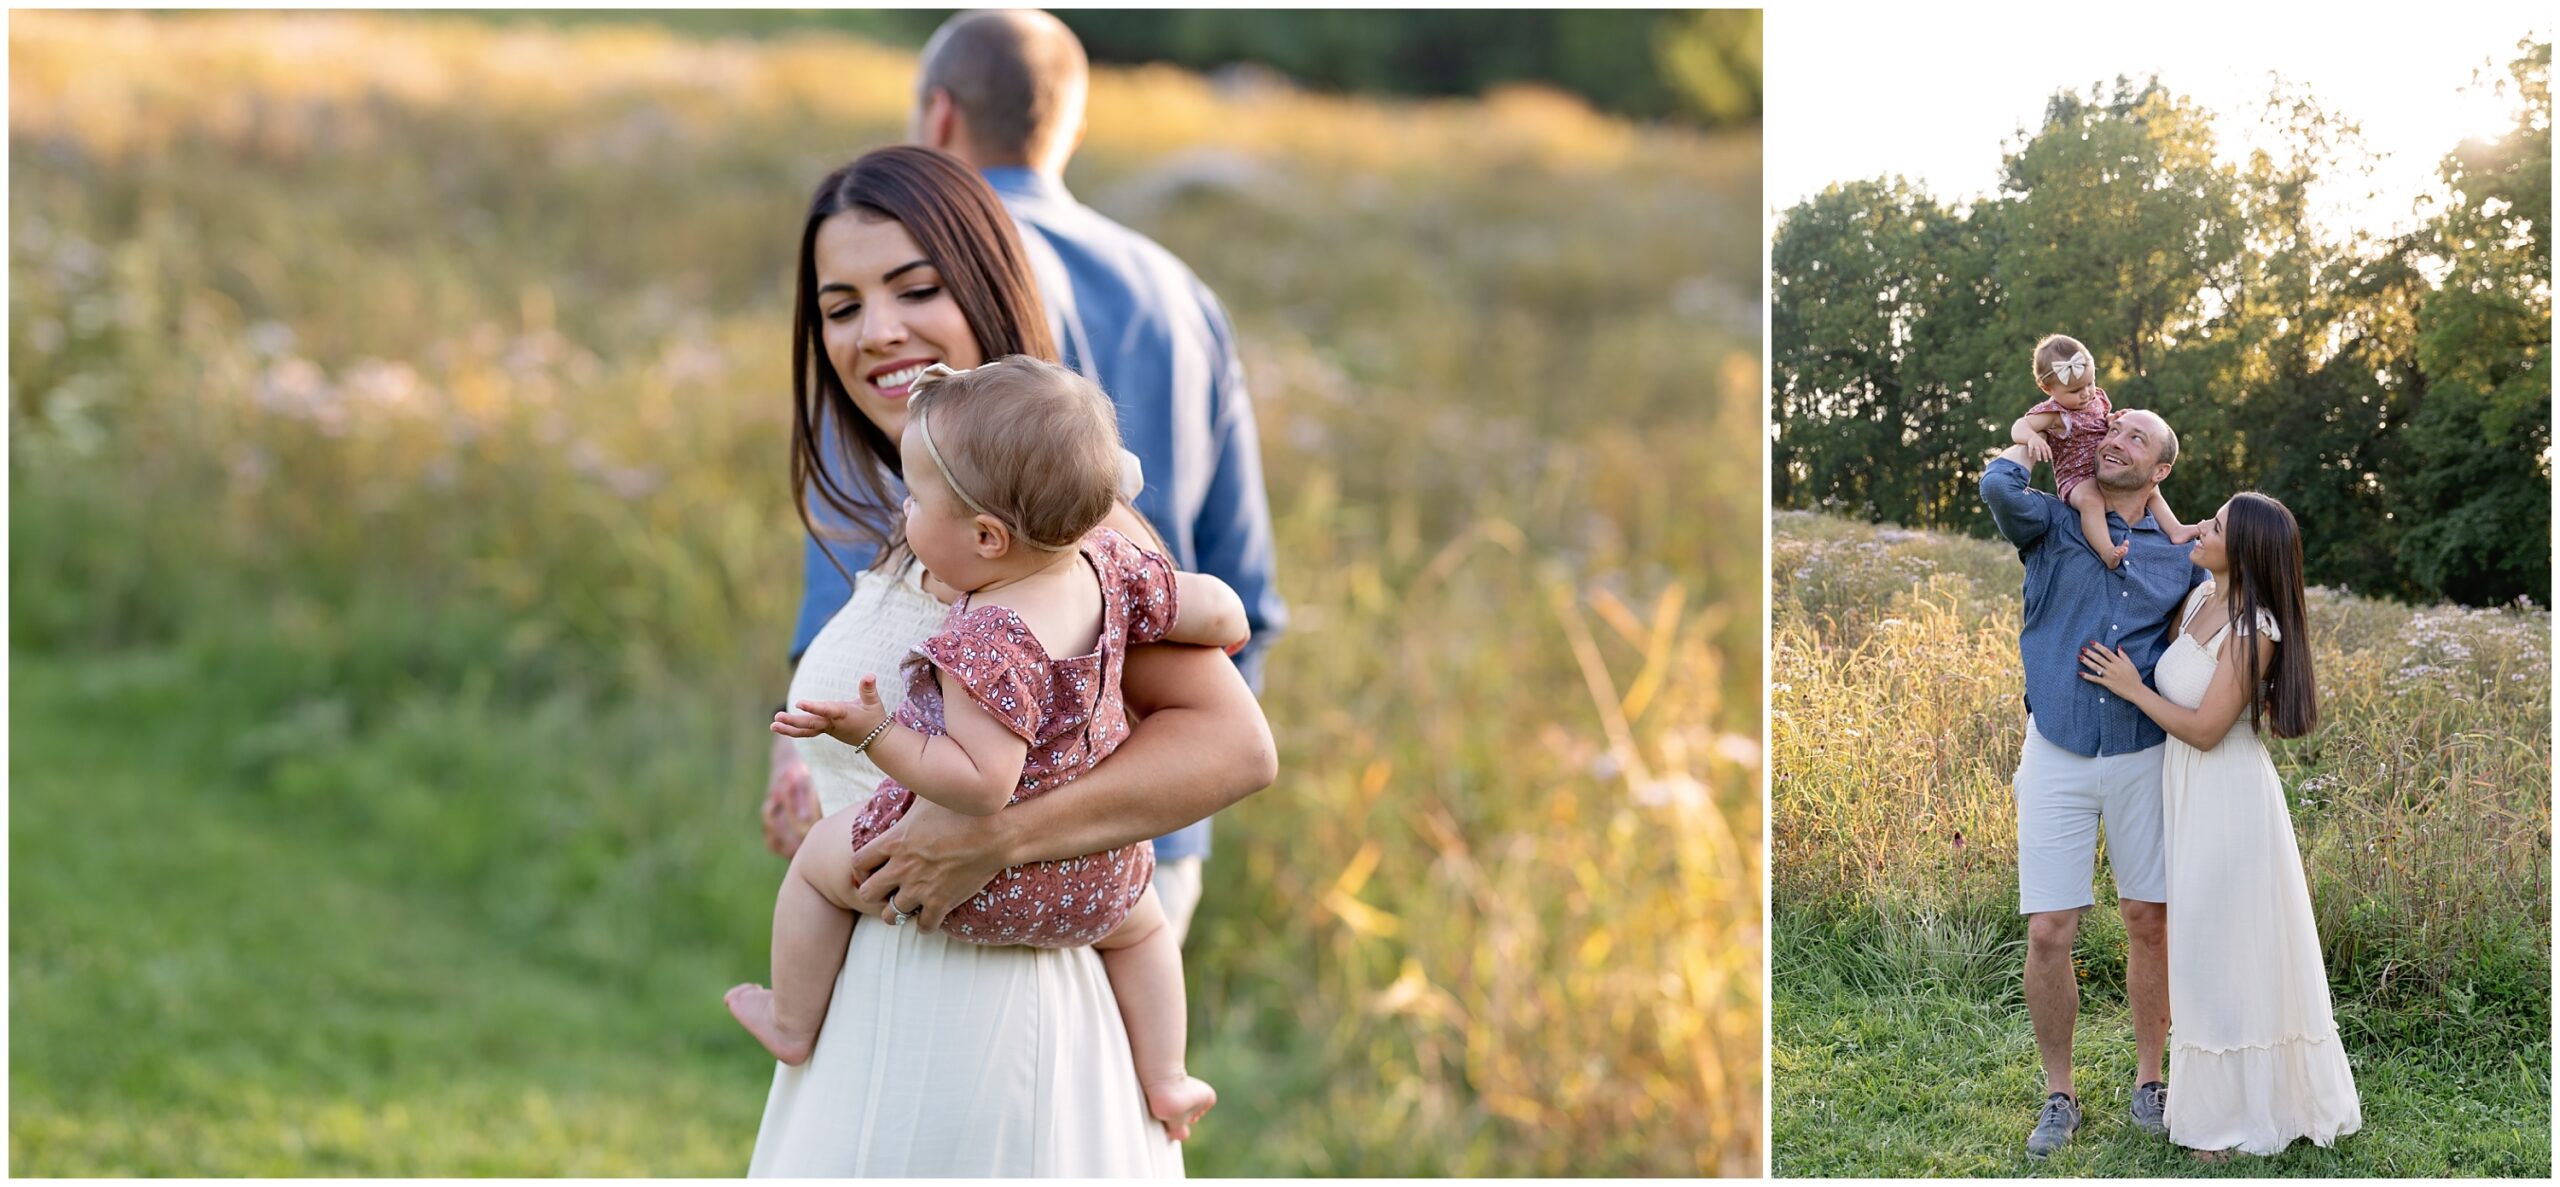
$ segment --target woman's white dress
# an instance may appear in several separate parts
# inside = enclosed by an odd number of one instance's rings
[[[2335,1023],[2309,892],[2280,779],[2245,711],[2217,746],[2204,752],[2171,737],[2164,755],[2162,785],[2167,831],[2171,1089],[2166,1113],[2171,1140],[2186,1148],[2274,1154],[2302,1136],[2324,1147],[2361,1126],[2360,1104]],[[2210,582],[2191,593],[2178,633],[2155,667],[2155,685],[2164,698],[2190,709],[2200,705],[2215,672],[2218,648],[2229,625],[2201,644],[2184,630],[2215,589]],[[2261,610],[2256,626],[2285,647],[2273,623]]]
[[[866,918],[857,922],[814,1055],[800,1068],[778,1065],[749,1171],[753,1177],[1181,1177],[1181,1150],[1146,1109],[1115,998],[1094,950],[978,946]],[[897,668],[909,649],[939,628],[948,609],[922,589],[920,567],[909,563],[901,573],[860,573],[849,602],[812,641],[791,684],[790,699],[852,699],[863,674],[878,674],[880,694],[894,706],[904,689]],[[823,736],[798,742],[829,815],[868,796],[883,775],[845,744]]]

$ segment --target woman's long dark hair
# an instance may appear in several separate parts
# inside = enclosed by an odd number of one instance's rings
[[[935,149],[895,145],[869,152],[831,173],[819,184],[811,201],[800,241],[794,311],[792,378],[794,403],[792,477],[795,505],[811,537],[825,541],[809,511],[812,493],[856,528],[857,538],[880,545],[881,561],[899,549],[902,522],[886,474],[903,477],[898,444],[858,409],[825,351],[814,258],[816,236],[825,220],[847,211],[899,223],[916,242],[965,316],[984,361],[1018,353],[1057,363],[1059,356],[1031,266],[1012,219],[985,181],[958,159]],[[829,423],[840,430],[840,452],[832,468],[821,454]],[[862,487],[859,496],[841,484],[846,472]]]
[[[2301,538],[2294,516],[2280,501],[2256,492],[2241,492],[2228,501],[2225,542],[2231,588],[2223,592],[2237,632],[2250,633],[2262,608],[2274,622],[2278,639],[2271,670],[2261,673],[2254,638],[2243,643],[2252,730],[2260,728],[2262,712],[2272,720],[2274,736],[2293,739],[2311,733],[2318,725],[2317,699],[2306,621]]]

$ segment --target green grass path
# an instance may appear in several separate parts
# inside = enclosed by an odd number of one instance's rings
[[[2326,1150],[2301,1142],[2279,1156],[2208,1166],[2135,1128],[2126,1114],[2134,1061],[2129,1019],[2120,1001],[2087,996],[2077,1031],[2075,1072],[2088,1117],[2074,1143],[2040,1164],[2022,1152],[2043,1095],[2032,1033],[2023,1006],[1973,1000],[1919,985],[1892,995],[1845,989],[1806,993],[1780,980],[1773,999],[1773,1174],[1785,1177],[1867,1176],[2214,1177],[2546,1177],[2550,1164],[2548,1051],[2504,1054],[2454,1048],[2383,1050],[2350,1034],[2348,1047],[2362,1103],[2364,1127]]]
[[[19,652],[12,681],[10,1172],[22,1175],[738,1175],[744,1168],[770,1065],[738,1045],[715,1001],[724,954],[697,954],[692,974],[665,975],[667,953],[615,969],[488,918],[488,907],[381,855],[399,836],[353,839],[317,814],[299,820],[177,738],[195,731],[141,728],[131,713],[190,712],[219,723],[225,712],[179,664],[148,656],[75,664]],[[491,718],[490,733],[529,728]]]
[[[421,689],[404,702],[350,710],[313,689],[276,691],[286,677],[168,651],[75,659],[20,651],[12,675],[10,1172],[36,1176],[737,1176],[745,1172],[772,1066],[719,1008],[720,991],[764,970],[770,887],[783,868],[756,845],[750,787],[729,787],[744,764],[707,740],[734,723],[653,720],[651,708],[510,707]],[[1372,1165],[1307,1132],[1301,1111],[1327,1098],[1325,1066],[1304,1048],[1277,1045],[1245,1016],[1222,1028],[1207,1014],[1194,1031],[1194,1064],[1226,1097],[1186,1161],[1193,1175],[1325,1172]],[[1394,1160],[1400,1173],[1443,1174],[1454,1152],[1420,1145]],[[206,688],[247,685],[256,693],[207,698]]]

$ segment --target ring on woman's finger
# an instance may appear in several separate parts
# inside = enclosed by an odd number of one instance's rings
[[[887,922],[892,926],[902,926],[915,916],[916,912],[908,911],[899,908],[895,903],[891,903],[888,908],[889,912]]]

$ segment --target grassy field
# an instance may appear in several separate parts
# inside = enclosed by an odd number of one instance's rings
[[[2032,1168],[2021,1147],[2043,1090],[2021,988],[2025,928],[2016,911],[2015,813],[2009,784],[2025,723],[2017,706],[2019,561],[2005,544],[1785,512],[1772,525],[1772,1138],[1777,1175],[2020,1175]],[[2083,1003],[2076,1062],[2092,1125],[2040,1172],[2057,1175],[2546,1176],[2550,1166],[2550,801],[2548,609],[2410,608],[2323,589],[2311,592],[2310,621],[2324,726],[2310,738],[2274,744],[2309,874],[2339,1020],[2363,1100],[2364,1129],[2325,1151],[2302,1144],[2275,1158],[2207,1168],[2134,1129],[2125,1116],[2134,1060],[2122,991],[2124,935],[2106,888],[2080,933]]]
[[[756,835],[765,733],[798,588],[798,527],[786,505],[788,267],[807,190],[830,166],[897,135],[913,61],[834,36],[712,42],[602,24],[554,29],[348,16],[21,14],[10,19],[11,1172],[32,1175],[735,1175],[744,1169],[771,1066],[720,1010],[718,990],[763,968],[775,864]],[[1236,313],[1258,408],[1293,631],[1273,651],[1266,704],[1283,752],[1280,784],[1224,816],[1190,953],[1195,1065],[1223,1094],[1187,1155],[1193,1174],[1750,1174],[1760,1170],[1757,145],[1605,120],[1543,91],[1408,106],[1299,95],[1228,96],[1179,71],[1103,72],[1071,186],[1188,258]]]

